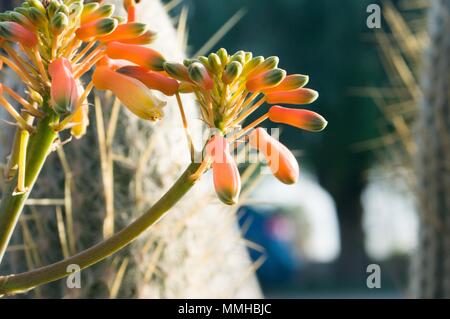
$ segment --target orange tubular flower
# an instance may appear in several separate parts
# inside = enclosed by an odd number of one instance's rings
[[[150,90],[141,82],[135,79],[116,72],[105,66],[98,66],[94,72],[93,77],[93,82],[96,88],[100,90],[109,90],[113,92],[131,112],[143,119],[155,121],[162,117],[163,113],[162,109],[166,103],[162,101],[152,94]]]
[[[51,104],[55,111],[62,114],[70,112],[73,109],[77,102],[79,94],[77,85],[73,75],[71,64],[66,58],[60,58],[50,63],[48,70],[51,77]]]
[[[99,38],[99,42],[100,41],[104,43],[115,41],[121,42],[130,40],[135,39],[143,35],[147,32],[147,26],[142,23],[132,22],[129,23],[119,25],[111,34]]]
[[[286,76],[286,78],[278,85],[272,88],[265,89],[264,92],[266,93],[282,91],[288,91],[295,90],[299,88],[301,88],[307,84],[309,80],[309,77],[305,75],[297,74],[293,74]]]
[[[0,37],[13,42],[17,42],[21,44],[26,47],[35,47],[38,43],[38,39],[35,33],[32,32],[16,22],[5,21],[0,23]]]
[[[310,89],[304,88],[300,88],[295,90],[289,91],[281,91],[271,92],[265,93],[267,99],[267,103],[272,104],[306,104],[313,103],[319,96],[318,92]]]
[[[210,154],[212,161],[213,180],[216,193],[221,201],[228,205],[232,205],[237,203],[239,197],[241,186],[241,181],[239,172],[236,164],[231,154],[228,142],[222,135],[215,135],[208,144],[206,151]]]
[[[146,70],[146,69],[139,66],[126,66],[117,70],[117,72],[131,77],[136,79],[140,81],[148,87],[148,88],[157,90],[163,93],[168,96],[171,96],[178,92],[179,85],[178,81],[168,77],[156,72]]]
[[[113,59],[124,59],[134,63],[150,70],[156,71],[160,71],[164,70],[163,65],[165,60],[162,55],[158,52],[150,48],[137,45],[125,44],[117,42],[112,42],[107,45],[106,55]]]
[[[272,106],[269,111],[269,119],[273,122],[278,123],[282,123],[286,124],[302,129],[312,132],[319,132],[325,129],[327,125],[327,121],[319,114],[315,112],[303,109],[294,109],[286,108],[279,106]]]
[[[294,155],[283,145],[278,141],[274,139],[262,128],[257,128],[251,132],[249,138],[249,142],[252,147],[260,151],[265,156],[267,163],[275,177],[283,183],[288,184],[293,184],[297,182],[299,174],[299,165]]]

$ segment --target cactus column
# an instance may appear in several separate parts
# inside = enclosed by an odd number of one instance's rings
[[[412,296],[418,298],[450,298],[450,100],[450,28],[450,0],[437,0],[432,2],[429,20],[429,28],[430,44],[424,56],[424,72],[422,78],[423,99],[419,112],[418,151],[418,165],[417,170],[418,176],[419,208],[421,212],[420,235],[417,253],[413,262],[410,283]]]

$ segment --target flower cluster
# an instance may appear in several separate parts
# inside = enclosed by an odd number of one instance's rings
[[[286,147],[270,136],[262,128],[255,128],[267,118],[276,123],[282,123],[313,132],[323,131],[328,122],[318,114],[308,110],[283,107],[275,104],[299,105],[313,103],[318,97],[318,92],[304,87],[308,82],[308,76],[297,74],[287,75],[286,71],[278,67],[279,60],[276,56],[265,58],[261,56],[254,57],[250,52],[239,51],[231,56],[223,48],[207,56],[201,56],[196,59],[185,60],[183,64],[166,62],[163,67],[170,76],[180,81],[179,93],[194,93],[199,105],[203,122],[220,132],[211,137],[205,149],[205,159],[200,169],[200,173],[211,164],[216,192],[221,200],[228,204],[235,204],[238,198],[241,186],[239,171],[230,151],[230,145],[238,139],[245,136],[250,145],[264,155],[273,173],[281,182],[289,184],[295,183],[298,177],[299,169],[296,159]],[[272,105],[265,114],[244,128],[240,127],[245,119],[265,104]]]
[[[89,123],[87,97],[94,87],[100,90],[110,90],[134,113],[144,119],[153,120],[159,119],[163,114],[162,108],[166,103],[153,95],[151,89],[160,90],[169,95],[178,89],[178,82],[162,74],[164,59],[158,52],[144,46],[152,42],[156,34],[148,29],[145,24],[135,22],[135,0],[127,0],[123,2],[128,12],[128,18],[114,16],[114,6],[97,2],[86,3],[82,0],[25,0],[19,8],[0,14],[0,69],[5,65],[15,72],[26,88],[23,93],[17,92],[0,82],[0,103],[15,120],[20,132],[30,135],[36,132],[36,122],[51,118],[48,123],[56,133],[69,128],[72,136],[79,138],[83,136]],[[23,179],[26,160],[27,138],[15,140],[8,168],[8,177],[12,179],[19,170],[18,192],[27,191]],[[95,67],[95,72],[91,78],[86,79],[87,84],[83,84],[82,77]],[[122,71],[117,69],[122,65],[127,65]],[[15,110],[14,104],[20,106],[20,110]]]

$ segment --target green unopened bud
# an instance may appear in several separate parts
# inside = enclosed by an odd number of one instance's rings
[[[45,14],[44,14],[39,10],[33,7],[29,9],[29,18],[31,21],[35,26],[43,26],[47,21]]]
[[[51,0],[51,1],[47,7],[47,13],[51,20],[52,17],[53,18],[56,13],[61,5],[57,0]]]
[[[40,0],[28,0],[28,2],[30,5],[30,7],[38,9],[40,12],[41,13],[44,15],[46,14],[46,10],[44,6]]]
[[[190,81],[187,67],[184,65],[179,63],[175,63],[165,62],[163,65],[164,69],[171,77],[181,81]]]
[[[201,57],[198,57],[199,62],[203,64],[211,73],[212,71],[212,69],[210,65],[209,66],[209,62],[208,58],[204,56],[199,56]]]
[[[222,65],[224,65],[228,64],[229,60],[229,56],[226,49],[222,48],[217,51],[217,55],[218,55],[222,63]]]
[[[208,58],[208,61],[211,68],[213,72],[217,74],[221,72],[222,70],[222,65],[221,61],[219,57],[216,53],[211,53]]]
[[[52,20],[51,23],[52,32],[57,35],[61,34],[66,27],[68,26],[69,22],[69,20],[67,16],[61,12],[60,12],[56,14]]]
[[[67,15],[69,15],[69,7],[64,4],[63,4],[58,8],[57,12],[61,12]]]
[[[92,2],[84,5],[82,13],[85,16],[90,14],[99,8],[100,5],[96,2]]]
[[[97,27],[97,31],[98,31],[97,35],[99,36],[108,34],[115,30],[115,29],[118,25],[118,21],[114,19],[110,18],[105,18],[98,20]]]
[[[183,62],[184,66],[189,67],[192,63],[196,62],[200,62],[199,61],[198,59],[184,59]]]
[[[250,73],[252,71],[259,65],[264,61],[264,57],[260,56],[258,56],[253,58],[248,62],[246,63],[244,67],[243,74],[246,75]]]
[[[96,11],[96,15],[98,15],[100,17],[111,17],[115,9],[115,6],[111,4],[107,4],[100,6]]]
[[[18,12],[12,12],[9,14],[10,20],[16,22],[26,27],[30,27],[32,25],[29,19],[22,14]]]
[[[232,56],[231,57],[230,61],[236,61],[242,64],[243,66],[245,63],[245,52],[243,51],[238,51]]]
[[[189,76],[192,81],[201,87],[206,90],[210,90],[213,86],[213,82],[206,68],[202,63],[198,62],[194,62],[189,66],[188,71]]]
[[[19,13],[27,17],[28,15],[28,9],[23,7],[18,7],[14,9],[14,11]]]
[[[222,77],[222,81],[226,84],[230,84],[231,83],[241,75],[243,68],[242,64],[241,63],[236,61],[232,61],[227,65],[225,69]]]
[[[7,13],[0,13],[0,21],[9,21],[10,17]]]

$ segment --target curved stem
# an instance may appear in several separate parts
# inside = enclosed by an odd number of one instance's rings
[[[200,164],[192,162],[181,176],[160,200],[155,204],[145,213],[128,226],[123,229],[111,237],[90,248],[64,260],[29,272],[13,275],[0,277],[0,295],[11,294],[25,292],[39,285],[63,278],[72,273],[67,271],[67,267],[71,265],[77,265],[81,270],[103,260],[132,242],[141,234],[163,217],[165,213],[177,203],[191,188],[195,184],[196,180],[192,179],[191,175],[196,172]]]
[[[4,255],[15,227],[22,211],[26,200],[29,196],[30,192],[33,187],[49,153],[54,140],[56,139],[57,135],[50,126],[57,120],[57,116],[52,114],[38,122],[35,134],[30,137],[27,150],[28,157],[26,165],[25,185],[28,189],[25,193],[14,195],[17,184],[17,177],[8,182],[6,186],[4,195],[0,204],[0,264]]]

